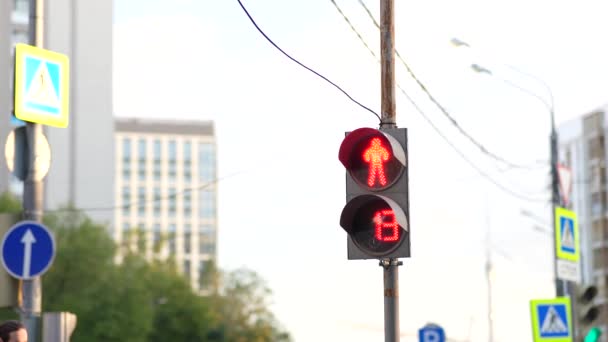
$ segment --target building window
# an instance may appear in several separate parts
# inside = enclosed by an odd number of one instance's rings
[[[199,260],[198,271],[198,276],[199,288],[203,289],[204,288],[209,284],[208,280],[206,276],[207,276],[208,261],[202,260],[200,262]]]
[[[162,247],[162,241],[161,228],[160,224],[154,224],[153,229],[153,249],[155,252],[159,252]]]
[[[209,224],[204,224],[199,226],[199,233],[201,234],[201,238],[203,238],[211,241],[212,240],[214,239],[215,231],[214,226]]]
[[[207,235],[199,232],[199,253],[202,254],[214,254],[215,252],[215,244],[214,239],[208,237],[210,236]]]
[[[162,209],[162,205],[161,192],[159,187],[155,187],[154,190],[154,216],[156,217],[160,217],[161,215]]]
[[[146,191],[145,187],[139,187],[138,190],[138,211],[139,217],[145,217],[146,207]]]
[[[168,232],[168,236],[169,254],[171,255],[175,255],[176,251],[176,228],[175,224],[170,224],[169,227]]]
[[[190,277],[191,268],[190,265],[191,265],[190,260],[185,259],[184,262],[184,274],[188,277]]]
[[[128,232],[130,229],[130,224],[128,222],[124,222],[123,225],[123,230],[124,232]]]
[[[162,168],[161,170],[162,152],[162,148],[161,141],[157,139],[153,141],[153,145],[154,149],[153,154],[154,166],[153,164],[154,179],[158,182],[161,178]]]
[[[122,145],[122,153],[123,157],[122,162],[123,174],[123,178],[125,181],[129,181],[131,176],[131,142],[130,138],[123,138]]]
[[[176,179],[177,171],[177,146],[176,141],[172,140],[171,139],[168,143],[168,156],[169,154],[168,163],[168,172],[169,178],[170,180],[174,180]]]
[[[593,193],[591,197],[591,211],[592,215],[597,217],[597,216],[601,215],[604,210],[606,206],[607,199],[606,192],[602,191],[598,193]]]
[[[191,237],[192,235],[191,230],[191,226],[189,225],[185,225],[184,228],[184,244],[183,249],[185,254],[190,254],[191,252]]]
[[[213,191],[205,190],[204,189],[200,191],[199,206],[199,217],[205,219],[213,219],[215,216],[215,200]]]
[[[140,222],[136,233],[137,242],[137,246],[138,250],[143,251],[145,250],[146,238],[146,230],[144,222]]]
[[[138,144],[138,176],[140,181],[144,181],[146,177],[146,140],[144,139],[139,139]]]
[[[131,200],[130,187],[126,186],[125,185],[122,189],[122,205],[123,215],[128,216],[130,213]]]
[[[169,188],[169,192],[168,196],[169,196],[168,200],[169,206],[169,216],[173,218],[176,214],[177,208],[177,198],[176,189],[174,188]]]
[[[191,203],[191,191],[186,190],[183,195],[183,212],[186,219],[190,217],[192,212]]]
[[[201,143],[198,148],[199,150],[199,162],[198,166],[199,172],[199,181],[205,183],[209,183],[215,179],[215,152],[212,144],[206,143]]]
[[[190,182],[192,178],[191,170],[192,166],[192,159],[191,142],[187,141],[186,140],[183,144],[183,163],[184,181],[186,182]]]

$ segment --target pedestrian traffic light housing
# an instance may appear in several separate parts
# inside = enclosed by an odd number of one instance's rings
[[[346,204],[341,214],[340,224],[348,234],[347,247],[349,260],[410,257],[408,176],[407,159],[407,129],[385,128],[380,129],[360,128],[347,133],[339,149],[339,159],[346,169]]]
[[[597,286],[593,285],[583,285],[578,291],[577,302],[577,306],[578,320],[581,326],[586,327],[593,325],[596,321],[599,316],[600,312],[600,307],[594,304],[594,300],[598,294],[598,290]]]

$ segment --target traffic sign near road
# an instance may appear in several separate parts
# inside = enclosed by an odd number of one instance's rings
[[[556,239],[557,257],[564,260],[578,261],[580,257],[579,240],[579,234],[576,214],[572,211],[559,207],[555,208]]]
[[[32,221],[22,221],[11,227],[2,240],[1,251],[1,257],[3,265],[9,274],[16,278],[26,280],[41,275],[46,272],[51,265],[55,255],[55,242],[52,233],[42,224]]]
[[[572,342],[573,339],[570,303],[570,297],[558,297],[558,298],[547,300],[533,300],[530,302],[531,306],[531,311],[534,342]]]
[[[69,111],[69,60],[67,55],[20,43],[15,45],[14,108],[15,116],[19,119],[26,121],[59,127],[67,127]]]
[[[443,328],[438,325],[434,324],[428,324],[419,330],[419,342],[446,342],[445,332]]]
[[[559,279],[576,282],[580,282],[580,267],[579,263],[580,257],[580,237],[576,215],[573,211],[559,207],[555,207],[555,234],[557,275]]]

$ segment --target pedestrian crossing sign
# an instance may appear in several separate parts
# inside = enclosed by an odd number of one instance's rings
[[[69,110],[69,61],[67,55],[20,43],[15,45],[14,111],[16,117],[21,120],[59,127],[67,127]]]
[[[560,297],[550,300],[531,300],[531,310],[533,334],[533,338],[534,342],[572,342],[572,325],[570,307],[570,297]]]
[[[580,257],[579,238],[578,224],[576,214],[572,211],[560,207],[556,207],[555,212],[555,231],[556,253],[557,258],[560,259],[578,262]]]

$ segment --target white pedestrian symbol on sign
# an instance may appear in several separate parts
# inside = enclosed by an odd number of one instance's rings
[[[560,317],[554,306],[550,306],[543,322],[540,330],[541,334],[549,334],[564,333],[568,333],[568,328],[566,324]]]
[[[562,248],[565,249],[573,251],[575,250],[573,232],[572,222],[571,220],[565,219],[564,221],[563,219],[562,236]]]
[[[26,101],[40,105],[54,108],[59,107],[60,101],[56,90],[51,79],[46,62],[41,62],[31,82],[31,84],[26,94]]]

